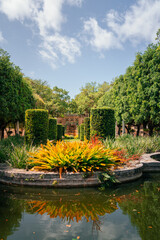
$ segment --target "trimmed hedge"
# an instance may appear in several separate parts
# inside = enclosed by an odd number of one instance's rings
[[[83,122],[80,126],[80,140],[83,141],[84,141],[84,126]]]
[[[65,134],[65,126],[62,125],[62,136],[66,135]]]
[[[78,125],[78,139],[80,139],[80,125]]]
[[[57,119],[53,118],[49,118],[49,124],[48,139],[51,140],[57,140]]]
[[[48,136],[48,127],[49,123],[48,118],[48,112],[47,110],[39,109],[27,109],[25,113],[25,142],[28,144],[32,144],[37,145],[43,143],[41,144],[46,144]]]
[[[90,140],[90,117],[86,117],[84,120],[84,137],[88,140]]]
[[[57,124],[57,140],[62,140],[63,132],[63,128],[62,124]]]
[[[92,138],[95,135],[99,136],[105,139],[107,137],[115,138],[115,121],[114,110],[110,108],[98,108],[96,109],[91,109],[90,127],[90,134]]]

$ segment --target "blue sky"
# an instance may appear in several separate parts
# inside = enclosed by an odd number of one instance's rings
[[[11,56],[11,60],[20,67],[25,75],[35,79],[39,79],[47,81],[50,87],[58,86],[67,90],[72,98],[80,92],[80,88],[89,82],[93,82],[102,83],[106,81],[110,83],[115,77],[125,73],[126,68],[133,63],[137,51],[143,52],[146,48],[148,44],[154,42],[158,28],[160,28],[160,0],[0,0],[0,47],[7,51]]]

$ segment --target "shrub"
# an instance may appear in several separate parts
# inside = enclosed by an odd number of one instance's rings
[[[58,170],[61,178],[61,171],[64,170],[76,172],[80,171],[87,172],[92,172],[95,170],[100,170],[104,171],[107,170],[121,160],[120,158],[114,155],[115,150],[105,149],[105,148],[100,141],[96,142],[90,142],[86,141],[82,142],[68,142],[60,141],[56,143],[56,146],[48,141],[46,146],[41,146],[35,153],[30,152],[29,164],[34,165],[34,170]]]
[[[90,127],[90,131],[91,137],[95,135],[96,135],[103,138],[110,137],[112,138],[115,137],[115,123],[114,110],[109,108],[100,108],[96,109],[91,109]]]
[[[9,158],[7,162],[11,167],[18,168],[28,169],[29,166],[28,165],[29,153],[27,152],[35,152],[36,150],[36,148],[28,145],[18,146],[14,146],[13,144],[13,149],[9,156]],[[30,166],[30,168],[32,167],[34,166]]]
[[[63,132],[62,124],[57,124],[57,140],[62,140]]]
[[[141,155],[144,153],[149,153],[153,152],[160,151],[160,136],[155,136],[151,137],[147,136],[143,137],[141,136],[135,137],[131,135],[127,134],[125,134],[125,135],[117,137],[114,141],[114,139],[109,139],[107,138],[105,142],[104,141],[106,148],[117,149],[124,149],[126,152],[126,156],[127,158],[134,155]]]
[[[51,140],[57,140],[57,120],[54,118],[50,118],[49,120],[49,124],[48,139]]]
[[[78,125],[78,139],[80,139],[80,125]]]
[[[65,136],[65,126],[62,126],[62,136]]]
[[[11,136],[6,139],[2,139],[0,142],[0,162],[2,163],[6,162],[9,158],[10,157],[10,153],[13,151],[13,147],[14,145],[17,146],[21,146],[19,147],[23,146],[24,141],[24,137],[22,137],[18,135],[14,136]]]
[[[80,126],[80,140],[83,141],[84,141],[84,126],[83,122]]]
[[[44,145],[47,141],[48,133],[48,112],[47,110],[39,109],[30,109],[26,111],[25,116],[25,140],[27,144],[39,144],[43,143]]]
[[[84,120],[84,137],[88,140],[90,140],[90,118],[88,117],[87,116]]]

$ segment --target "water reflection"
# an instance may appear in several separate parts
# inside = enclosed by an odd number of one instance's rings
[[[143,181],[137,182],[101,192],[97,189],[55,189],[42,189],[11,187],[0,185],[0,239],[7,240],[40,240],[63,239],[69,240],[76,239],[100,239],[114,240],[127,239],[140,239],[145,240],[150,239],[157,240],[160,233],[160,183],[160,174],[159,176],[148,178]]]

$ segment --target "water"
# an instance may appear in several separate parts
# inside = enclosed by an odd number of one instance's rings
[[[150,175],[141,180],[102,191],[90,188],[84,189],[48,189],[15,187],[0,185],[0,240],[51,240],[55,239],[62,240],[76,240],[74,239],[91,240],[93,239],[98,240],[137,240],[141,239],[146,240],[160,240],[160,174]]]
[[[151,159],[152,158],[155,160],[160,161],[160,154],[154,154],[156,155],[151,155]]]

